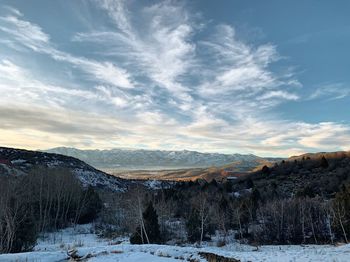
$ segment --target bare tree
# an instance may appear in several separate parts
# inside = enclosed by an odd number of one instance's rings
[[[143,200],[145,200],[145,193],[144,188],[143,188],[138,184],[134,186],[130,188],[129,187],[128,194],[129,198],[128,203],[129,214],[137,218],[137,223],[140,229],[140,236],[143,244],[147,243],[148,244],[150,243],[145,226],[144,220],[143,217]]]
[[[200,222],[200,240],[199,244],[201,247],[204,236],[204,231],[209,214],[209,208],[208,197],[208,193],[205,191],[200,191],[192,200],[192,204],[194,208],[198,211]]]
[[[334,213],[337,220],[341,228],[341,232],[342,231],[345,243],[348,243],[347,234],[344,225],[346,217],[346,211],[344,205],[343,206],[340,202],[336,202],[334,205]]]

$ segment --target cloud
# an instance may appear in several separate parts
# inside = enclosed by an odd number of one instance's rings
[[[31,49],[35,51],[39,51],[42,49],[46,49],[49,42],[49,36],[43,32],[39,26],[31,23],[27,21],[21,19],[16,15],[11,15],[4,17],[0,17],[0,21],[3,23],[0,27],[0,30],[13,36],[17,41]]]
[[[108,136],[110,147],[113,147],[114,141],[119,141],[119,134],[126,132],[120,128],[118,121],[98,115],[89,113],[84,114],[72,111],[59,109],[49,111],[47,108],[30,106],[30,108],[23,106],[19,109],[1,106],[0,109],[0,121],[5,124],[1,125],[0,130],[1,133],[0,144],[9,146],[22,147],[24,146],[36,149],[42,149],[60,145],[86,147],[91,146],[96,147],[100,146],[104,147],[108,147],[107,141],[101,143],[104,137]]]
[[[350,141],[350,127],[346,124],[331,122],[323,122],[315,124],[311,124],[303,122],[294,122],[286,120],[254,118],[255,117],[247,116],[233,123],[220,120],[216,118],[202,119],[180,130],[188,137],[195,138],[205,141],[200,143],[206,143],[204,148],[211,149],[211,151],[223,151],[221,149],[234,148],[241,152],[252,153],[265,156],[290,156],[308,152],[349,150],[348,144]]]
[[[239,40],[237,38],[233,27],[226,25],[221,25],[217,27],[215,35],[211,38],[215,40],[202,41],[208,56],[216,63],[206,71],[207,77],[201,86],[199,92],[204,96],[217,96],[221,99],[227,95],[238,96],[240,101],[247,100],[247,104],[255,102],[254,107],[259,106],[262,100],[266,99],[283,100],[297,100],[299,96],[281,88],[292,88],[298,85],[298,81],[294,79],[287,73],[278,75],[268,68],[272,63],[278,61],[280,58],[276,50],[275,46],[268,44],[259,46],[255,48],[251,47]]]
[[[303,124],[308,130],[302,134],[299,134],[298,142],[302,145],[309,148],[332,148],[335,150],[342,142],[344,146],[350,142],[350,130],[349,126],[337,123],[327,122],[323,122],[316,125]]]
[[[32,104],[38,104],[44,106],[49,106],[53,108],[58,108],[62,107],[67,108],[76,109],[84,107],[90,107],[93,103],[98,102],[100,106],[110,104],[118,108],[125,107],[131,98],[125,96],[123,92],[108,87],[98,86],[94,89],[82,89],[73,85],[69,86],[65,85],[65,87],[59,85],[46,82],[39,80],[27,70],[16,64],[6,59],[4,60],[0,60],[0,89],[2,94],[0,101],[2,105],[13,105],[14,103],[28,106]]]
[[[233,27],[226,25],[218,25],[214,35],[210,35],[203,40],[198,41],[194,40],[195,29],[201,28],[195,18],[190,15],[184,5],[168,1],[163,2],[144,8],[137,14],[128,8],[131,4],[124,1],[106,0],[99,4],[101,8],[105,10],[115,26],[108,31],[79,32],[72,40],[84,43],[92,42],[106,45],[101,55],[116,57],[120,59],[126,58],[128,65],[139,69],[136,73],[145,77],[150,81],[145,90],[155,101],[159,95],[169,97],[169,106],[173,106],[178,110],[184,111],[191,117],[192,112],[203,106],[209,108],[211,104],[218,102],[222,106],[228,108],[238,108],[242,111],[270,108],[280,103],[284,100],[298,100],[300,96],[287,90],[280,90],[284,84],[284,88],[299,86],[299,82],[291,77],[290,73],[278,76],[269,69],[270,64],[280,59],[275,47],[269,44],[252,47],[238,40]],[[135,21],[135,16],[140,18],[142,26],[142,33]],[[240,98],[237,102],[233,101],[230,96]],[[168,93],[163,93],[158,89],[166,89]],[[205,56],[210,60],[202,60]],[[238,106],[231,106],[234,102]]]
[[[71,54],[56,49],[50,42],[50,36],[43,32],[42,27],[24,20],[20,17],[14,15],[10,15],[5,17],[0,17],[1,24],[0,25],[0,30],[12,36],[20,44],[36,52],[50,55],[54,60],[67,62],[77,67],[87,73],[91,75],[97,80],[123,88],[132,88],[135,86],[130,79],[130,76],[126,70],[118,67],[110,62],[100,62],[85,58],[71,55]]]
[[[134,24],[126,5],[127,2],[111,0],[96,1],[102,9],[106,10],[110,18],[114,23],[115,27],[111,31],[78,33],[74,38],[75,41],[86,42],[104,42],[108,48],[105,54],[107,56],[112,56],[125,59],[129,65],[138,69],[141,76],[146,77],[158,88],[163,88],[172,93],[177,95],[177,99],[188,101],[193,100],[188,92],[192,89],[183,83],[181,78],[187,74],[195,64],[195,43],[190,40],[193,33],[193,27],[184,6],[180,5],[175,5],[169,1],[162,2],[142,9],[138,15],[142,21],[142,29]]]
[[[298,100],[299,98],[299,96],[295,94],[280,90],[276,91],[270,91],[265,93],[260,97],[257,99],[265,100],[275,98],[281,98],[287,100]]]
[[[350,96],[350,86],[348,86],[343,83],[336,83],[332,84],[328,84],[317,88],[309,98],[310,99],[314,99],[323,98],[331,100],[343,99],[344,98]]]
[[[18,9],[14,8],[11,6],[4,5],[3,8],[7,10],[11,13],[19,17],[19,16],[23,16],[23,15]]]

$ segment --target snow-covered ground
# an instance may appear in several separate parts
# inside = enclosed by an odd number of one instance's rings
[[[159,245],[130,245],[125,238],[116,239],[112,241],[98,238],[95,234],[91,233],[91,225],[85,225],[74,228],[68,228],[56,233],[50,233],[39,240],[33,252],[0,255],[0,262],[10,261],[17,262],[53,262],[64,261],[67,257],[67,250],[75,248],[80,256],[90,254],[92,257],[86,260],[90,262],[115,261],[135,262],[139,261],[146,262],[161,262],[190,261],[206,261],[204,258],[200,257],[199,252],[208,252],[217,254],[223,256],[237,259],[241,261],[250,261],[289,262],[296,261],[300,262],[311,261],[350,262],[350,245],[332,246],[309,246],[261,246],[257,252],[255,247],[233,243],[223,247],[216,247],[208,245],[202,248]]]

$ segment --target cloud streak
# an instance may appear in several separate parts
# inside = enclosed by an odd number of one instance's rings
[[[87,73],[93,76],[98,80],[123,88],[133,88],[133,84],[127,71],[114,65],[112,62],[100,62],[80,57],[75,56],[57,49],[50,43],[50,37],[37,25],[21,19],[22,18],[18,16],[12,15],[0,18],[4,25],[0,25],[0,30],[11,36],[20,44],[36,52],[46,54],[50,56],[55,60],[67,62],[77,67]],[[14,14],[20,14],[19,12]]]
[[[310,99],[324,99],[335,100],[342,99],[346,97],[350,96],[350,87],[346,85],[343,83],[335,83],[333,84],[329,84],[319,87],[311,94]]]

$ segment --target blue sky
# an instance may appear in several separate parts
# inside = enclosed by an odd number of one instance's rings
[[[288,156],[307,152],[350,150],[350,51],[350,19],[348,13],[350,6],[348,1],[158,1],[87,0],[81,1],[30,1],[2,0],[0,7],[0,145],[33,149],[66,146],[103,149],[119,147],[176,150],[188,149],[207,152],[250,153],[266,156]]]

